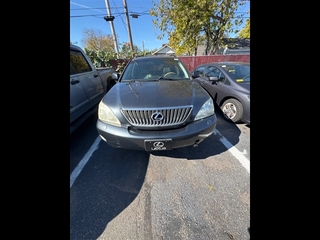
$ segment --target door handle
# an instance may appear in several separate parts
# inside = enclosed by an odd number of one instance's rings
[[[73,85],[79,83],[79,80],[76,80],[72,79],[70,83]]]

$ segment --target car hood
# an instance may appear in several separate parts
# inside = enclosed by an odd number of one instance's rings
[[[210,97],[205,90],[197,83],[189,80],[180,80],[182,81],[175,80],[171,81],[167,80],[159,80],[157,81],[151,81],[141,82],[137,81],[133,82],[118,82],[106,95],[104,102],[109,106],[114,106],[115,104],[119,107],[124,108],[155,108],[181,106],[193,105],[199,107]]]

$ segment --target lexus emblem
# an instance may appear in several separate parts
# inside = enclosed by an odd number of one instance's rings
[[[164,117],[162,113],[158,112],[156,112],[151,115],[151,119],[155,121],[162,121]]]
[[[164,143],[162,142],[154,142],[153,145],[154,147],[158,149],[158,148],[162,148],[164,145]]]

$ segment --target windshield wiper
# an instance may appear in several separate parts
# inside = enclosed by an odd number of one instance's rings
[[[131,84],[132,82],[136,82],[136,80],[130,80],[132,81],[128,81],[128,84],[130,88],[137,98],[139,98],[139,97],[138,93],[134,90]],[[139,80],[140,84],[140,88],[142,86],[140,81]]]
[[[138,82],[140,86],[142,86],[141,83],[142,82],[135,79],[131,79],[129,80],[122,80],[123,82],[127,82],[130,86],[131,88],[131,83],[134,82]]]
[[[128,83],[135,82],[141,82],[135,79],[131,79],[129,80],[121,80],[124,82],[130,82]]]
[[[132,79],[130,80],[122,80],[122,82],[133,82],[137,81]]]
[[[156,80],[174,80],[176,79],[168,78],[160,77]]]

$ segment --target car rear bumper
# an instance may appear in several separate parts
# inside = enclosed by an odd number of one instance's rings
[[[211,116],[211,117],[198,121],[192,123],[182,128],[157,131],[136,131],[125,128],[116,127],[105,123],[98,120],[96,126],[97,126],[97,130],[101,138],[105,141],[111,146],[117,148],[121,148],[137,150],[144,150],[149,151],[151,150],[146,148],[146,141],[159,141],[170,142],[169,148],[163,150],[168,150],[178,148],[195,145],[195,146],[202,142],[203,140],[211,135],[216,127],[217,121],[216,115]]]

